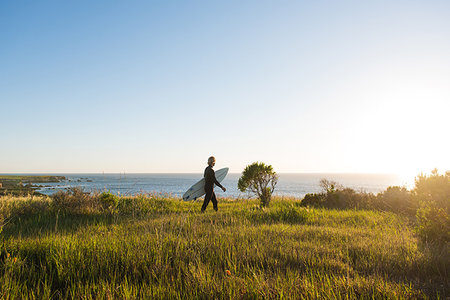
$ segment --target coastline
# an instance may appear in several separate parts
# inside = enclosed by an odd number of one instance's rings
[[[37,191],[40,187],[39,185],[34,185],[37,183],[58,183],[66,180],[66,176],[46,175],[0,175],[0,195],[12,194],[15,195],[21,195],[34,194],[41,195],[41,193]]]

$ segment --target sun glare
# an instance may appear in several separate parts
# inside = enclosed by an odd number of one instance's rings
[[[355,146],[362,142],[365,148],[353,157],[356,163],[365,165],[369,172],[388,172],[397,174],[406,180],[409,184],[414,182],[414,177],[422,172],[428,173],[436,167],[441,173],[450,170],[450,140],[442,134],[450,128],[447,122],[448,114],[450,110],[450,89],[441,89],[448,78],[444,73],[433,72],[425,67],[419,66],[425,74],[429,75],[424,81],[423,76],[411,75],[406,66],[398,65],[393,67],[387,65],[370,70],[374,74],[358,82],[356,90],[351,92],[360,113],[357,119],[358,128],[352,131],[352,135],[356,138]],[[391,70],[387,74],[386,70]]]

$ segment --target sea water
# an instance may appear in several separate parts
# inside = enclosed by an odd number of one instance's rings
[[[203,174],[186,173],[170,174],[123,174],[51,174],[64,176],[68,179],[58,183],[35,184],[40,185],[39,192],[50,195],[59,190],[65,190],[74,187],[80,187],[86,191],[109,191],[115,194],[126,195],[131,195],[153,193],[169,195],[177,197],[181,197],[186,190],[202,178]],[[358,191],[377,193],[383,191],[389,186],[404,186],[409,187],[410,183],[397,175],[391,174],[363,174],[309,173],[291,173],[287,174],[281,173],[274,193],[275,195],[289,196],[301,198],[308,193],[321,192],[320,181],[323,178],[334,181],[346,187],[352,188]],[[240,192],[237,187],[237,183],[241,174],[235,173],[229,173],[222,183],[227,189],[225,193],[219,188],[214,189],[218,197],[249,198],[252,194]]]

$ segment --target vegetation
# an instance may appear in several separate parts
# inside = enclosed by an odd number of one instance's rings
[[[339,209],[366,209],[388,211],[410,216],[417,216],[417,230],[422,242],[427,245],[432,244],[431,247],[443,247],[444,251],[448,251],[450,240],[450,172],[440,175],[437,170],[433,170],[430,175],[420,174],[415,181],[415,187],[411,192],[403,187],[389,187],[383,192],[376,195],[369,193],[357,192],[352,189],[345,188],[336,183],[324,179],[321,182],[323,193],[307,194],[302,201],[302,206],[309,207],[317,207]]]
[[[230,298],[234,299],[279,298],[315,298],[330,299],[353,298],[447,298],[450,290],[448,279],[449,262],[447,255],[435,256],[421,247],[410,218],[395,213],[360,210],[335,210],[302,207],[300,200],[273,198],[270,208],[260,209],[257,200],[218,199],[221,203],[219,212],[198,213],[201,202],[186,202],[158,195],[140,195],[132,197],[118,197],[108,193],[93,195],[74,190],[52,197],[0,197],[0,217],[7,220],[0,237],[0,298],[16,299],[31,298],[117,298],[121,299],[140,298]]]
[[[261,207],[265,207],[269,205],[271,198],[273,192],[278,179],[278,175],[274,171],[272,166],[261,163],[256,162],[252,164],[247,166],[246,166],[241,176],[238,181],[238,187],[240,191],[244,192],[248,190],[254,193],[260,200]]]
[[[419,200],[410,191],[403,187],[393,186],[389,187],[384,191],[376,195],[364,192],[358,192],[353,189],[345,187],[335,182],[324,179],[320,182],[323,192],[320,193],[306,194],[302,202],[302,206],[311,207],[335,209],[358,209],[373,210],[388,211],[407,215],[414,216],[418,207]]]
[[[34,176],[12,175],[0,175],[0,195],[4,195],[11,194],[20,196],[21,195],[29,195],[27,194],[36,195],[40,195],[40,193],[35,192],[36,187],[31,184],[34,183],[39,183],[60,182],[66,178],[63,176]]]
[[[55,182],[59,182],[66,179],[64,176],[44,175],[0,175],[0,180],[16,180],[20,181],[24,183],[42,183]]]
[[[445,299],[450,297],[449,215],[450,173],[443,175],[434,170],[430,175],[421,175],[417,177],[414,189],[410,191],[401,187],[391,187],[377,195],[358,192],[327,180],[321,180],[322,193],[308,195],[303,199],[273,197],[270,208],[261,209],[260,199],[244,200],[222,199],[219,212],[199,214],[200,202],[185,202],[178,199],[156,194],[120,197],[111,193],[91,194],[76,188],[53,196],[0,196],[0,299],[17,299],[116,298],[120,299],[141,298],[199,298],[203,299],[314,298],[329,299],[358,298]]]
[[[420,207],[417,211],[418,228],[418,232],[421,239],[425,244],[431,244],[434,246],[441,246],[446,247],[448,252],[448,246],[450,242],[450,171],[443,175],[440,175],[437,170],[433,170],[430,175],[426,175],[422,174],[417,177],[415,183],[414,196],[420,201]]]

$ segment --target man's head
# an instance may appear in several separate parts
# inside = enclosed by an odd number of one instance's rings
[[[215,161],[216,161],[214,156],[212,156],[208,158],[208,165],[212,167],[215,165]]]

